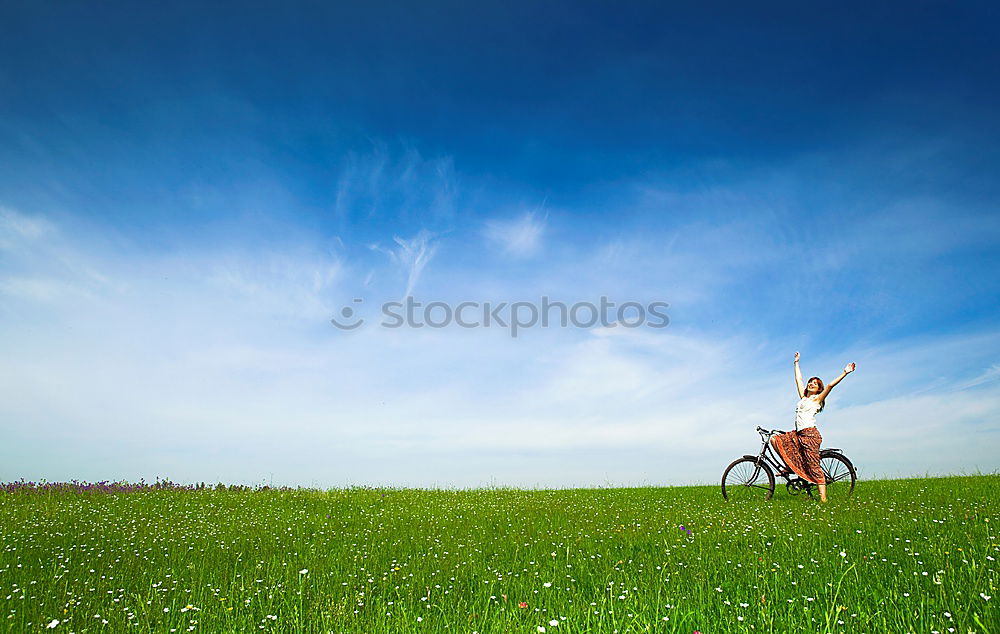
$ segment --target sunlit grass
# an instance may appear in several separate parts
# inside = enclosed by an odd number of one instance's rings
[[[452,491],[356,489],[329,491],[152,491],[132,493],[0,493],[0,621],[9,631],[138,632],[541,632],[817,632],[1000,632],[996,526],[999,521],[1000,476],[971,477],[859,482],[854,496],[825,505],[778,490],[771,502],[725,503],[716,487],[560,490],[556,491],[486,490]]]

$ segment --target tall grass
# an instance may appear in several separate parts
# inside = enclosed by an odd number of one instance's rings
[[[61,490],[0,492],[0,627],[9,631],[138,632],[542,632],[836,632],[999,632],[1000,627],[997,524],[1000,477],[994,476],[859,482],[854,496],[825,504],[778,489],[772,501],[724,502],[717,487],[558,490],[410,490],[256,491],[147,489],[130,493]]]

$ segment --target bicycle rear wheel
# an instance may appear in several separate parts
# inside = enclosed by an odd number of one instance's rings
[[[770,468],[764,463],[752,458],[742,458],[736,460],[727,467],[722,478],[722,495],[728,501],[749,499],[766,500],[771,498],[774,492],[775,484],[774,476]]]
[[[820,465],[826,477],[826,483],[827,497],[847,497],[853,492],[856,481],[856,470],[851,462],[839,452],[821,451],[820,456]]]

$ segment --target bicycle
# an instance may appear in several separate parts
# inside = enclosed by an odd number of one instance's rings
[[[816,485],[796,475],[770,447],[770,437],[784,432],[780,430],[767,430],[757,426],[757,432],[761,435],[762,447],[758,455],[746,455],[732,462],[722,474],[722,494],[725,499],[771,499],[775,490],[775,472],[786,480],[786,491],[792,495],[807,494],[812,497]],[[855,467],[839,448],[827,448],[820,451],[820,464],[825,475],[828,498],[850,495],[854,489],[857,477]]]

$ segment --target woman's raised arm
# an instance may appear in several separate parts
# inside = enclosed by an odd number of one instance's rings
[[[856,369],[856,365],[854,362],[847,364],[841,374],[836,379],[832,380],[818,396],[817,399],[821,404],[824,403],[826,397],[834,387],[850,373]]]
[[[799,365],[799,352],[796,352],[794,356],[794,373],[798,396],[801,399],[804,395],[804,388],[802,376]]]

